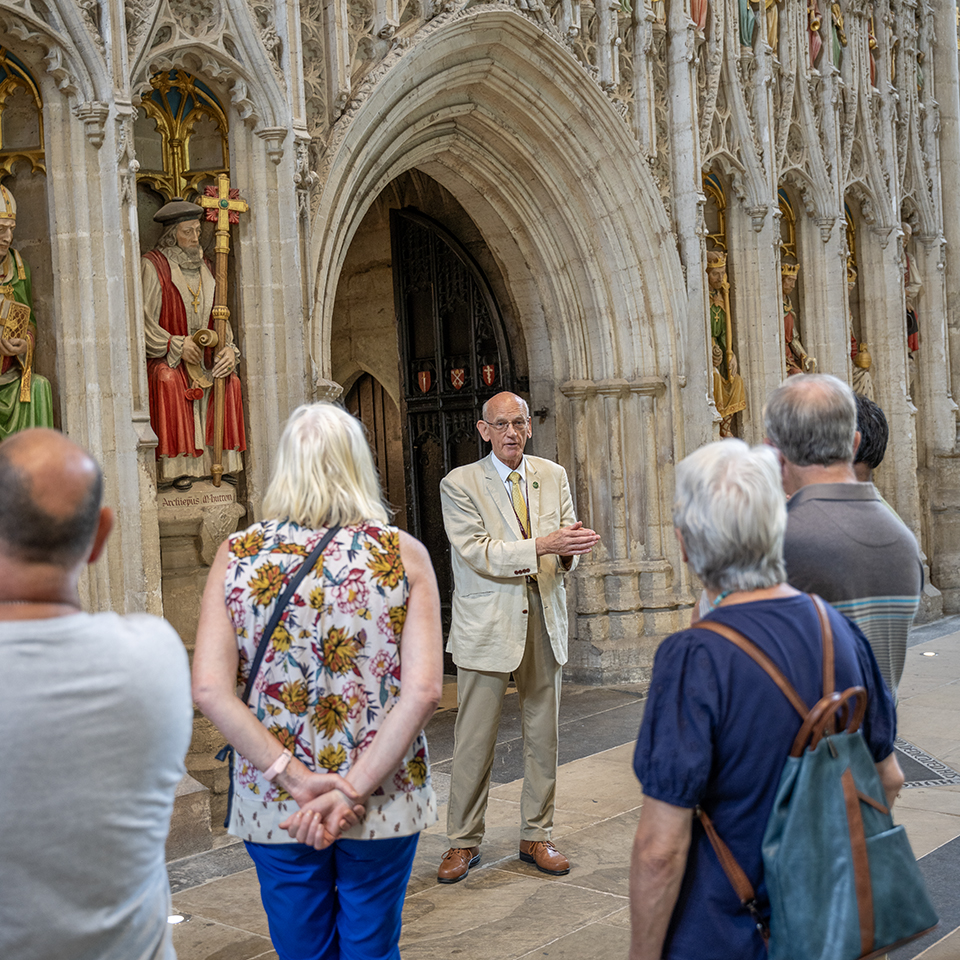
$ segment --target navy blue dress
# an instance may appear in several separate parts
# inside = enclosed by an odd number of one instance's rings
[[[762,905],[767,905],[760,845],[784,764],[802,720],[764,670],[730,642],[709,631],[692,628],[677,633],[665,640],[656,653],[649,696],[635,752],[634,768],[646,796],[683,808],[703,807],[750,880]],[[698,820],[694,820],[692,841],[685,873],[662,956],[674,960],[765,960],[766,952],[753,920],[741,906]],[[822,651],[818,618],[812,600],[802,596],[720,607],[706,618],[739,630],[771,658],[810,707],[822,696]],[[892,753],[896,729],[894,706],[867,640],[851,622],[829,607],[834,638],[837,690],[861,684],[868,691],[868,707],[862,730],[876,763]]]

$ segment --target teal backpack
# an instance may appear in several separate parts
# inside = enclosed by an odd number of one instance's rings
[[[770,905],[769,928],[760,911],[752,884],[718,835],[705,811],[696,811],[727,876],[766,941],[770,960],[869,960],[929,932],[938,922],[903,826],[894,825],[876,766],[859,728],[866,710],[867,694],[863,687],[853,687],[841,693],[835,691],[833,636],[824,601],[814,596],[821,627],[823,651],[823,698],[810,710],[774,663],[746,637],[725,625],[703,620],[696,625],[721,635],[751,657],[770,676],[804,720],[783,771],[761,846]]]

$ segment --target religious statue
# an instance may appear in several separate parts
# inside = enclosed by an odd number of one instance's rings
[[[690,15],[693,22],[698,33],[702,35],[705,28],[708,10],[708,0],[691,0],[690,5]]]
[[[733,436],[732,421],[735,414],[746,407],[745,389],[742,378],[738,371],[738,360],[732,348],[732,326],[729,301],[729,284],[726,272],[726,254],[721,251],[708,251],[707,256],[707,275],[710,292],[710,317],[714,394],[714,402],[721,417],[720,432],[722,438]],[[722,371],[726,365],[726,377]]]
[[[808,0],[807,12],[808,24],[808,40],[810,63],[811,68],[816,67],[816,62],[823,45],[821,34],[821,15],[818,0]]]
[[[904,280],[906,315],[906,330],[908,353],[908,368],[910,392],[912,397],[916,365],[916,354],[919,349],[920,343],[918,312],[918,299],[921,293],[923,282],[914,260],[909,252],[908,247],[912,238],[912,229],[909,223],[904,222],[900,225],[903,232],[903,254]]]
[[[783,300],[783,316],[785,341],[786,369],[787,376],[802,373],[816,373],[816,360],[805,352],[800,340],[796,313],[793,306],[791,295],[795,290],[800,264],[782,263],[781,268],[781,281]]]
[[[850,334],[851,348],[851,358],[853,365],[853,373],[852,384],[854,392],[871,400],[875,400],[874,391],[870,369],[872,365],[872,358],[866,342],[862,340],[858,342],[851,326]],[[847,281],[848,297],[852,297],[857,280],[857,271],[853,264],[848,261],[847,268]]]
[[[833,63],[839,70],[841,66],[843,49],[847,46],[847,38],[845,32],[843,15],[839,2],[831,2],[831,23]]]
[[[756,16],[752,8],[750,0],[738,0],[739,10],[739,33],[741,45],[745,47],[752,47],[754,33],[756,22]]]
[[[178,488],[187,489],[195,478],[210,477],[213,472],[214,421],[213,386],[216,379],[225,378],[224,405],[223,470],[234,476],[243,469],[240,452],[246,449],[239,377],[234,372],[240,356],[229,325],[225,326],[224,344],[217,341],[212,313],[217,285],[199,243],[202,206],[176,198],[158,211],[153,220],[166,226],[156,248],[143,256],[141,263],[151,425],[159,440],[156,454],[159,480],[173,481]]]
[[[871,87],[876,87],[877,83],[877,70],[876,51],[878,47],[878,42],[875,31],[873,18],[872,14],[868,20],[868,41],[869,71]]]
[[[765,0],[764,5],[767,29],[767,41],[776,56],[778,50],[779,28],[779,10],[777,0]]]
[[[53,427],[53,407],[51,386],[48,380],[32,370],[37,334],[37,328],[33,312],[31,277],[29,268],[19,252],[11,247],[16,221],[16,203],[11,193],[0,185],[0,252],[2,276],[0,280],[0,441],[15,432],[32,427]]]

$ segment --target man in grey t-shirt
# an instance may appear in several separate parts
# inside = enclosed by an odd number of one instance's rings
[[[144,615],[86,614],[81,611],[77,582],[84,565],[96,561],[110,532],[113,512],[100,506],[102,482],[99,468],[88,454],[57,431],[34,428],[0,442],[0,759],[0,957],[21,960],[175,960],[167,919],[170,895],[163,853],[175,794],[193,727],[187,656],[177,635],[165,621]]]
[[[845,383],[830,375],[799,375],[790,378],[769,397],[764,414],[767,440],[779,451],[784,489],[789,498],[784,553],[788,582],[795,588],[820,595],[854,622],[869,640],[881,672],[894,697],[903,671],[908,630],[914,619],[922,586],[922,567],[917,539],[882,499],[872,483],[859,483],[852,465],[859,440],[854,395]]]

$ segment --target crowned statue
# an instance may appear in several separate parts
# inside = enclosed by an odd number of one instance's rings
[[[803,373],[815,373],[817,364],[815,358],[809,356],[804,349],[800,340],[797,314],[792,301],[792,295],[795,289],[800,268],[799,263],[781,263],[781,282],[783,301],[783,313],[786,365],[787,376]]]
[[[240,356],[229,324],[225,325],[225,343],[218,343],[212,313],[216,288],[215,278],[200,246],[200,220],[205,210],[199,205],[177,198],[163,206],[153,219],[165,227],[156,248],[143,256],[141,266],[151,425],[158,438],[157,457],[159,481],[172,481],[180,488],[188,488],[195,478],[211,477],[214,440],[214,407],[212,399],[214,379],[224,378],[223,471],[235,477],[242,469],[241,452],[246,448],[240,382],[235,370]]]
[[[32,427],[53,427],[53,407],[51,386],[48,380],[34,372],[33,365],[38,328],[34,317],[30,269],[20,253],[11,247],[16,224],[16,203],[11,193],[0,185],[0,257],[2,261],[2,276],[0,280],[0,440],[15,432]]]
[[[729,301],[729,284],[726,271],[726,253],[717,250],[707,252],[707,276],[710,293],[710,322],[714,393],[714,401],[721,419],[720,432],[721,437],[733,436],[732,421],[735,414],[745,409],[746,405],[745,389],[742,377],[738,371],[738,361],[732,347],[732,320]]]

